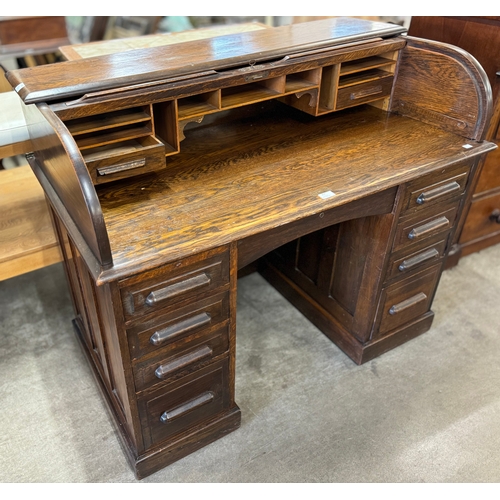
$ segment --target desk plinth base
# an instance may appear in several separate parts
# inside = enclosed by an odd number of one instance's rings
[[[269,263],[260,270],[261,275],[279,292],[356,363],[360,365],[426,332],[430,329],[434,316],[432,311],[428,312],[411,322],[393,331],[385,337],[366,343],[362,343],[342,327],[329,312],[324,309],[295,283]]]
[[[221,415],[187,434],[182,435],[168,444],[159,446],[150,450],[146,453],[137,457],[129,456],[129,460],[135,472],[137,479],[141,479],[154,473],[226,435],[234,431],[240,427],[241,419],[241,411],[237,405],[228,410]]]
[[[108,392],[102,380],[83,339],[82,332],[78,319],[74,319],[73,325],[77,338],[91,368],[108,410],[112,417],[118,432],[123,450],[128,459],[137,479],[142,479],[179,460],[239,428],[241,423],[241,412],[238,406],[236,405],[204,423],[171,439],[169,442],[165,442],[153,447],[141,454],[137,454],[136,450],[114,409]]]

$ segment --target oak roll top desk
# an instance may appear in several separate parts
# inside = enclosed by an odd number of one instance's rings
[[[234,400],[237,272],[257,260],[261,274],[358,364],[362,363],[430,329],[433,317],[431,305],[445,261],[456,240],[472,195],[483,155],[496,146],[482,139],[491,114],[491,90],[482,68],[464,51],[445,44],[407,37],[399,26],[356,19],[338,18],[59,63],[9,72],[6,76],[23,100],[33,148],[28,161],[47,195],[61,247],[75,310],[74,327],[117,424],[127,454],[138,479],[152,473],[236,429],[240,423],[240,411]]]

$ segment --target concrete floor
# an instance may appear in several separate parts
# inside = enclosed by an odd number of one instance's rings
[[[240,280],[238,292],[236,400],[242,411],[242,428],[140,482],[145,483],[492,483],[500,482],[500,325],[498,311],[500,292],[500,244],[462,259],[458,266],[444,273],[434,303],[435,319],[431,331],[361,366],[356,365],[288,303],[256,273]],[[0,283],[0,483],[136,483],[71,326],[72,312],[61,264],[56,265]]]

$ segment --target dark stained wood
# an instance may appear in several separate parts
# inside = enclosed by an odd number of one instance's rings
[[[105,225],[100,205],[87,170],[80,153],[73,139],[69,134],[66,128],[47,106],[41,105],[37,108],[33,107],[27,108],[30,115],[27,120],[30,135],[35,153],[28,158],[40,182],[48,184],[46,189],[52,189],[55,195],[53,199],[61,201],[55,208],[60,217],[72,219],[70,223],[76,224],[78,230],[70,230],[76,241],[83,239],[88,248],[101,265],[105,267],[111,265],[112,259]],[[45,120],[40,119],[40,113]],[[79,250],[85,254],[84,249]]]
[[[302,235],[351,219],[378,214],[389,213],[393,208],[396,189],[390,189],[358,201],[347,204],[340,209],[336,208],[324,211],[317,215],[311,216],[289,224],[282,226],[238,240],[238,268],[241,269],[277,247]]]
[[[388,278],[402,276],[404,272],[407,274],[412,272],[412,271],[430,263],[437,262],[444,254],[446,247],[447,239],[442,239],[428,246],[430,241],[425,242],[424,248],[416,250],[413,253],[407,254],[406,250],[403,252],[401,257],[394,256],[394,259],[388,271]]]
[[[498,143],[498,134],[500,119],[500,79],[498,75],[500,68],[500,18],[491,16],[434,16],[430,17],[416,16],[411,19],[409,34],[414,36],[436,40],[458,46],[470,53],[476,58],[483,68],[493,89],[494,103],[492,116],[485,135],[486,139]],[[479,175],[477,184],[472,190],[474,194],[471,203],[466,222],[459,225],[464,228],[454,251],[455,257],[448,267],[458,263],[460,256],[469,254],[499,242],[497,227],[488,220],[489,215],[483,208],[485,203],[480,200],[487,196],[494,197],[500,193],[499,154],[497,149],[486,156]]]
[[[336,48],[313,55],[304,54],[300,56],[242,68],[229,69],[217,72],[207,71],[184,77],[173,78],[142,85],[131,85],[102,92],[87,93],[81,98],[60,103],[51,103],[51,108],[64,120],[91,115],[101,112],[107,112],[149,103],[159,103],[176,98],[184,99],[190,96],[201,94],[216,91],[221,88],[227,88],[248,83],[248,76],[253,77],[268,71],[267,77],[273,78],[285,75],[318,70],[322,66],[326,67],[323,71],[332,65],[367,57],[372,57],[389,52],[400,50],[406,44],[405,37],[395,37],[385,40],[369,41],[353,46]],[[314,90],[320,84],[320,80],[317,76],[312,83],[308,81],[303,87]],[[285,92],[299,92],[294,89],[288,89],[285,83]]]
[[[175,462],[188,455],[236,430],[240,426],[241,420],[241,414],[240,410],[237,406],[233,406],[218,416],[191,429],[189,433],[176,436],[169,442],[159,445],[135,459],[132,463],[138,479],[141,479]]]
[[[466,245],[460,247],[461,254],[460,257],[463,256],[470,255],[470,254],[481,250],[492,245],[500,243],[500,233],[496,232],[495,233],[491,233],[486,237],[480,238],[471,241]]]
[[[471,170],[472,162],[466,162],[465,164],[461,164],[444,169],[434,174],[425,176],[416,181],[412,182],[410,189],[406,193],[402,206],[404,216],[411,216],[426,210],[431,206],[435,206],[450,200],[455,200],[461,196],[464,191],[467,184],[473,177]]]
[[[430,329],[434,316],[431,310],[414,321],[392,331],[386,336],[379,339],[362,344],[341,325],[336,317],[317,303],[295,283],[271,265],[267,265],[261,272],[264,277],[271,284],[300,311],[329,338],[347,355],[357,364],[362,364],[426,332]]]
[[[229,257],[227,248],[222,247],[175,262],[129,278],[120,282],[122,301],[125,317],[129,322],[137,318],[142,321],[164,309],[201,295],[207,295],[227,286],[229,282]],[[161,300],[153,300],[154,294]]]
[[[205,422],[229,409],[229,399],[227,389],[228,363],[226,357],[184,377],[153,393],[140,398],[140,413],[144,419],[142,423],[144,440],[147,448],[165,441],[168,437],[173,436],[195,425]],[[212,398],[205,398],[209,394]],[[199,400],[200,396],[204,399]]]
[[[258,107],[259,115],[232,121],[228,115],[223,122],[191,130],[183,144],[184,154],[170,158],[166,173],[100,189],[99,194],[113,253],[114,267],[108,272],[103,272],[101,279],[105,280],[144,265],[152,268],[168,255],[173,261],[184,253],[199,252],[210,246],[222,245],[249,237],[334,208],[400,184],[416,175],[428,174],[451,161],[460,161],[466,156],[490,149],[488,143],[470,143],[473,147],[465,151],[463,138],[411,119],[385,113],[376,109],[358,109],[333,117],[310,119],[284,108],[276,108],[270,103],[269,108]],[[317,195],[330,190],[336,195],[323,200]],[[412,137],[402,148],[395,146],[402,137]],[[161,235],[153,229],[164,225],[166,232]],[[197,160],[202,154],[204,160],[201,166]],[[249,128],[253,131],[250,138],[247,132]],[[360,154],[370,150],[370,155]]]
[[[379,323],[376,328],[374,339],[379,338],[399,327],[400,327],[420,317],[429,311],[435,291],[441,265],[439,265],[426,269],[414,276],[398,282],[383,289],[380,299],[380,306]]]
[[[260,30],[217,37],[213,39],[182,43],[166,47],[155,47],[76,61],[66,61],[55,66],[37,68],[36,73],[19,70],[10,71],[6,76],[13,87],[22,86],[16,89],[27,103],[66,98],[93,91],[109,89],[123,85],[136,84],[208,70],[216,70],[236,66],[248,66],[250,62],[258,62],[290,56],[298,53],[361,41],[379,36],[392,36],[402,33],[405,29],[396,25],[369,22],[359,19],[336,18],[280,27],[272,30]]]
[[[500,160],[500,149],[489,152],[485,159],[475,192],[479,195],[492,190],[500,190],[500,174],[499,170]]]
[[[461,238],[464,241],[475,241],[479,239],[483,239],[489,236],[496,236],[500,231],[500,225],[495,218],[491,217],[495,210],[500,209],[500,193],[495,193],[477,198],[469,211],[468,216],[462,231]]]
[[[403,52],[399,70],[394,89],[391,109],[401,114],[414,117],[428,123],[438,125],[464,137],[477,140],[483,140],[491,115],[491,106],[492,98],[491,87],[482,68],[470,54],[439,43],[434,44],[427,40],[421,40],[408,37],[408,43]],[[483,95],[489,106],[483,107],[477,95]]]
[[[138,392],[151,388],[156,388],[166,380],[170,381],[184,376],[192,371],[195,371],[209,363],[216,357],[226,352],[228,348],[228,335],[221,333],[221,328],[228,328],[223,326],[215,330],[209,335],[194,335],[190,336],[183,342],[175,342],[162,357],[143,360],[134,367],[134,377],[136,381],[136,388]]]
[[[82,339],[81,327],[74,321],[74,327],[83,350],[86,355],[93,374],[104,400],[109,408],[112,416],[115,420],[124,451],[137,478],[141,479],[188,455],[235,430],[240,426],[241,418],[240,409],[235,405],[218,417],[200,426],[178,436],[169,443],[154,447],[147,452],[138,454],[136,445],[131,440],[132,433],[128,432],[118,419],[110,394],[103,385],[102,380],[96,370],[87,347]]]
[[[100,384],[106,388],[106,393],[110,395],[109,402],[121,428],[127,429],[127,446],[137,446],[136,437],[138,433],[134,429],[133,415],[134,399],[130,397],[133,386],[127,379],[127,358],[122,356],[124,336],[116,336],[116,322],[114,312],[110,310],[109,287],[95,287],[92,281],[85,277],[88,273],[76,248],[58,217],[54,216],[54,220],[64,257],[64,262],[68,278],[76,316],[74,326],[83,345],[94,369],[99,375]],[[85,303],[84,288],[90,289],[95,300],[90,301],[99,314],[94,315],[94,325],[92,330],[88,325],[89,318],[88,314],[89,305]],[[108,378],[102,378],[102,367],[95,360],[96,353],[94,347],[97,339],[101,349],[101,358],[105,361],[108,372]]]
[[[28,16],[24,17],[12,17],[2,18],[0,25],[0,42],[2,46],[20,43],[34,42],[46,39],[67,39],[65,17],[61,16]]]
[[[453,239],[457,216],[466,204],[467,196],[464,192],[465,187],[451,192],[439,190],[439,195],[430,200],[428,205],[418,203],[419,193],[428,192],[429,188],[445,186],[453,179],[465,177],[471,183],[474,178],[475,166],[466,161],[465,164],[451,165],[431,175],[425,175],[400,188],[392,212],[385,215],[353,219],[339,224],[338,236],[333,246],[321,236],[317,238],[299,239],[296,245],[290,244],[266,259],[267,268],[263,270],[264,276],[275,286],[316,325],[359,364],[368,358],[365,352],[378,352],[371,346],[385,336],[392,339],[378,347],[386,350],[399,341],[392,333],[396,330],[403,338],[420,330],[420,324],[427,324],[427,318],[444,260],[445,249]],[[331,255],[328,259],[318,258],[324,267],[317,272],[322,281],[306,274],[299,264],[302,255],[311,253]],[[424,249],[435,244],[433,258],[424,260],[425,265],[413,265],[398,274],[398,269],[401,264],[415,258],[415,253]],[[409,331],[401,325],[412,324]],[[316,243],[325,241],[319,250]]]
[[[455,243],[475,186],[480,160],[495,145],[481,141],[491,109],[491,94],[484,73],[468,55],[445,45],[397,36],[399,28],[381,32],[377,23],[361,34],[364,22],[340,20],[311,25],[188,44],[169,49],[181,78],[159,82],[169,58],[153,62],[147,57],[167,53],[155,50],[98,59],[78,61],[32,75],[24,71],[10,74],[32,90],[58,99],[75,91],[75,100],[37,104],[37,118],[29,121],[35,149],[30,160],[53,208],[75,308],[74,325],[119,428],[124,447],[138,478],[144,477],[239,427],[241,413],[235,403],[237,270],[256,268],[357,363],[362,363],[430,329],[433,317],[431,306],[446,257]],[[139,175],[129,164],[129,140],[139,141],[138,156],[154,142],[156,171]],[[97,176],[117,171],[120,176],[100,185]],[[248,55],[265,58],[267,62],[248,65]],[[111,66],[125,63],[113,73]]]
[[[32,56],[36,54],[44,54],[57,51],[58,47],[69,42],[66,26],[66,20],[64,16],[20,16],[18,17],[2,17],[0,20],[0,55],[4,57],[14,57]]]
[[[227,293],[217,293],[197,300],[179,304],[135,325],[127,326],[128,343],[132,359],[143,359],[149,355],[157,355],[163,352],[163,348],[175,342],[185,339],[194,334],[202,332],[206,333],[211,332],[221,324],[227,321],[229,314],[229,297]]]
[[[374,306],[385,274],[387,255],[390,255],[390,249],[395,228],[394,223],[397,218],[399,207],[396,203],[393,213],[377,217],[371,217],[364,220],[357,220],[350,223],[353,229],[352,248],[356,249],[350,257],[346,256],[346,261],[358,259],[356,273],[352,275],[358,279],[355,283],[349,283],[349,277],[341,261],[336,261],[336,270],[343,278],[343,282],[349,285],[345,291],[339,288],[335,290],[337,296],[347,295],[353,310],[353,323],[351,329],[352,335],[364,342],[367,341],[372,331],[372,327],[375,316]]]
[[[500,69],[498,58],[498,45],[500,38],[500,17],[492,17],[478,16],[472,17],[462,16],[434,16],[430,17],[418,16],[412,16],[408,34],[412,36],[434,40],[460,47],[474,56],[483,68],[496,94],[497,79],[496,74]]]

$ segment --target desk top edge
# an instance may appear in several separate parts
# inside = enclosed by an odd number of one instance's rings
[[[9,82],[26,103],[46,102],[84,95],[89,92],[107,90],[124,85],[138,84],[165,78],[181,76],[207,70],[219,70],[247,64],[251,61],[263,61],[320,48],[330,47],[335,48],[341,45],[375,38],[396,36],[406,32],[406,28],[397,25],[361,19],[340,17],[267,29],[232,34],[160,47],[137,49],[125,52],[11,71],[6,75]]]
[[[210,185],[203,181],[203,174],[197,181],[195,172],[190,172],[178,179],[167,180],[165,187],[175,187],[170,194],[167,213],[159,204],[153,211],[147,198],[159,188],[159,178],[145,177],[134,182],[135,189],[129,191],[126,182],[120,190],[125,195],[124,206],[134,214],[135,238],[127,239],[127,251],[118,250],[125,246],[115,240],[128,232],[124,229],[132,222],[122,219],[123,210],[113,208],[118,186],[101,188],[99,195],[113,251],[114,267],[101,273],[100,280],[104,282],[132,273],[135,268],[152,268],[158,264],[179,259],[200,251],[237,241],[286,223],[344,205],[359,198],[383,191],[452,164],[469,160],[492,148],[490,143],[470,141],[409,118],[391,114],[372,108],[368,113],[358,110],[352,110],[344,116],[336,116],[329,132],[324,132],[324,142],[333,141],[338,154],[345,159],[352,153],[352,146],[347,137],[352,132],[364,137],[357,147],[374,151],[377,135],[382,134],[385,140],[380,142],[375,154],[381,156],[380,165],[393,154],[391,144],[402,126],[410,136],[420,137],[408,151],[400,151],[401,160],[405,159],[412,165],[396,169],[387,167],[387,171],[375,173],[377,165],[368,168],[367,155],[359,155],[359,167],[353,164],[339,176],[338,182],[330,184],[331,175],[318,182],[318,194],[323,183],[337,195],[324,201],[310,194],[316,189],[312,180],[308,187],[306,171],[310,169],[304,163],[304,182],[296,192],[291,188],[286,191],[283,175],[292,156],[296,161],[298,152],[288,153],[288,146],[279,153],[279,147],[267,150],[254,146],[260,153],[241,160],[241,167],[229,159],[225,162],[217,155],[205,167],[214,181]],[[271,173],[265,176],[268,182],[259,183],[259,195],[264,199],[274,198],[275,211],[270,210],[268,201],[260,207],[256,198],[257,194],[245,189],[254,185],[250,165],[265,163],[267,156],[271,156],[277,168],[283,167],[274,191],[265,191],[272,179]],[[141,251],[141,259],[130,258],[129,250],[141,240],[139,226],[148,226],[144,234],[161,219],[170,228],[166,241],[158,242],[154,252]],[[224,198],[232,189],[242,205],[231,216],[210,205],[210,197],[205,197],[207,201],[203,206],[203,215],[190,210],[192,203],[201,203],[199,193],[201,189],[216,192],[219,188]],[[214,164],[235,172],[231,182],[225,182],[216,187],[218,174],[213,169]],[[243,201],[244,193],[248,210],[267,212],[263,221],[247,220]],[[196,228],[201,226],[208,227],[209,240],[196,238],[186,228]],[[325,130],[315,119],[311,124],[314,130]],[[318,159],[322,154],[319,143],[315,143]],[[366,123],[357,119],[361,112],[367,118]],[[186,187],[182,192],[175,188],[181,183]],[[325,157],[323,166],[334,161]],[[463,144],[470,144],[472,149],[463,149]],[[433,136],[433,145],[426,140]],[[315,142],[314,132],[309,138]],[[254,178],[259,179],[258,168]],[[290,205],[284,214],[284,205]],[[410,158],[427,158],[418,161]],[[139,199],[145,196],[144,205]],[[239,157],[235,149],[233,157]],[[233,202],[223,206],[234,206]],[[128,202],[134,205],[133,210]]]

